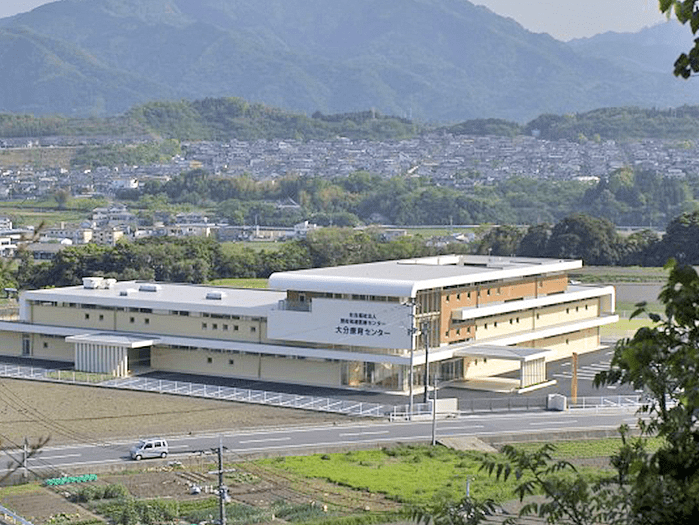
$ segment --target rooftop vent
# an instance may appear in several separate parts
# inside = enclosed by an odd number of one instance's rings
[[[161,286],[157,284],[148,283],[144,283],[139,286],[139,291],[144,292],[157,292],[161,290]]]
[[[104,278],[100,277],[86,277],[82,279],[83,283],[83,287],[86,289],[98,289],[103,287]]]
[[[221,300],[226,297],[226,296],[225,292],[219,291],[211,291],[206,294],[206,299],[213,300]]]

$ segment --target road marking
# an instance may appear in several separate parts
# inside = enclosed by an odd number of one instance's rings
[[[555,421],[548,421],[544,422],[530,422],[529,425],[532,426],[539,426],[555,424],[557,422]],[[559,423],[566,425],[577,422],[577,420],[571,420],[567,421],[562,421]]]
[[[72,457],[80,457],[83,455],[81,454],[65,454],[67,455],[47,456],[42,455],[28,458],[28,460],[45,460],[60,459]]]
[[[390,432],[387,430],[385,431],[364,432],[350,433],[340,433],[339,435],[340,437],[347,436],[363,436],[372,435],[387,434]]]
[[[255,443],[273,442],[282,441],[287,441],[291,440],[291,437],[283,437],[279,438],[269,438],[265,439],[249,440],[239,441],[240,444]]]
[[[437,425],[440,430],[440,431],[449,430],[454,430],[465,431],[472,430],[480,428],[484,428],[484,425],[480,425],[464,427],[446,427],[441,425]]]

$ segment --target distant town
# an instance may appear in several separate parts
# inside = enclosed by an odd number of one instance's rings
[[[135,190],[150,180],[166,181],[188,170],[198,167],[222,177],[248,175],[256,180],[271,180],[292,174],[304,177],[339,177],[363,170],[384,177],[426,177],[437,185],[462,189],[518,177],[564,181],[571,180],[595,181],[623,167],[659,172],[676,177],[699,173],[699,147],[690,142],[647,139],[633,142],[544,140],[532,136],[502,137],[457,136],[448,134],[432,134],[409,140],[395,141],[350,140],[345,138],[323,141],[272,140],[182,143],[182,153],[167,163],[138,166],[105,166],[94,169],[36,168],[29,166],[0,166],[0,199],[33,201],[47,198],[59,190],[70,189],[72,199],[101,195],[111,203],[122,190]],[[153,224],[143,225],[125,205],[117,203],[95,209],[79,224],[48,225],[31,248],[36,259],[50,259],[64,245],[92,243],[113,245],[121,239],[134,239],[152,236],[216,236],[221,240],[235,240],[299,238],[318,226],[305,221],[292,228],[272,228],[229,226],[226,221],[197,212],[156,214]],[[122,143],[110,138],[43,137],[39,139],[2,139],[0,150],[71,147]],[[9,217],[1,225],[0,254],[10,256],[31,230],[13,228]],[[279,207],[298,207],[297,203],[290,199],[275,204]]]

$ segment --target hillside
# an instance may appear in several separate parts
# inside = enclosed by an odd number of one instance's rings
[[[620,65],[542,34],[533,34],[514,22],[464,0],[359,0],[352,2],[332,0],[61,0],[0,21],[0,68],[13,73],[0,77],[0,111],[83,116],[119,114],[131,107],[155,100],[200,99],[210,97],[235,97],[296,112],[347,113],[371,109],[424,122],[455,122],[478,118],[497,118],[523,122],[542,113],[564,113],[608,106],[635,105],[649,108],[673,100],[699,104],[699,94],[667,73],[650,72]]]

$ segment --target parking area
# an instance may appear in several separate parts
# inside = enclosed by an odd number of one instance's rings
[[[368,405],[401,406],[409,405],[409,396],[384,392],[310,386],[232,378],[152,371],[146,371],[134,377],[106,382],[103,386],[223,399],[264,404],[280,404],[302,408],[311,408],[312,403],[354,408],[358,403],[366,404],[365,409],[371,409]],[[560,394],[571,398],[572,388],[572,360],[570,358],[547,364],[547,378],[555,380],[555,384],[521,394],[470,389],[447,383],[439,385],[438,398],[457,398],[460,411],[477,411],[503,409],[528,409],[545,408],[548,394]],[[608,369],[613,351],[613,342],[609,341],[602,349],[579,356],[577,377],[578,387],[578,398],[629,396],[641,394],[631,387],[614,385],[597,388],[593,386],[594,377],[598,372]],[[67,364],[20,358],[2,358],[0,362],[5,368],[16,366],[34,366],[38,368],[33,374],[38,377],[42,373],[39,368],[49,369],[66,368]],[[424,398],[423,390],[415,390],[414,395],[414,404],[420,404]],[[518,371],[504,376],[515,377]]]

